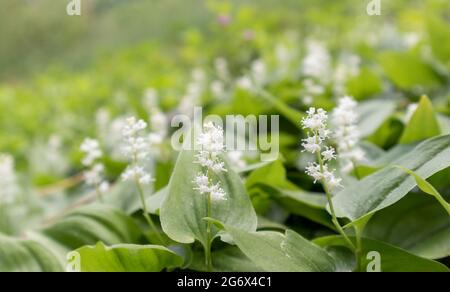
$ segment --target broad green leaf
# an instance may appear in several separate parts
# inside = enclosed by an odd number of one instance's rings
[[[98,242],[95,246],[84,246],[74,251],[79,254],[80,266],[80,272],[158,272],[164,269],[180,267],[183,263],[183,258],[172,251],[162,246],[152,245],[143,245],[121,244],[110,246],[105,246],[102,242]]]
[[[264,271],[256,265],[244,254],[237,247],[233,246],[228,246],[228,247],[212,252],[213,271],[218,272],[260,272]],[[204,253],[203,251],[198,251],[194,253],[193,262],[190,264],[189,269],[205,272],[208,270],[205,264]]]
[[[431,66],[423,62],[416,56],[411,54],[399,52],[385,52],[380,54],[379,60],[386,74],[398,88],[405,90],[411,90],[421,86],[431,88],[438,86],[440,83],[440,79]]]
[[[250,193],[259,195],[264,194],[267,199],[271,199],[276,201],[288,211],[293,214],[301,216],[328,227],[334,230],[334,227],[330,220],[330,216],[325,209],[327,200],[324,194],[308,192],[301,190],[286,178],[286,171],[281,161],[277,160],[266,166],[252,172],[246,180],[246,186]]]
[[[295,191],[279,189],[274,189],[271,196],[282,206],[291,213],[296,215],[301,216],[334,230],[335,226],[331,222],[331,218],[326,210],[327,200],[325,195],[320,193],[313,193],[300,190]]]
[[[158,215],[163,202],[167,196],[167,186],[162,188],[155,193],[150,195],[147,195],[146,202],[148,212],[154,214]],[[271,162],[260,162],[262,163],[258,163],[250,165],[249,165],[242,169],[236,170],[236,172],[241,173],[251,171],[265,166]],[[130,209],[132,213],[133,212],[134,212],[141,208],[139,206],[135,206],[135,207]]]
[[[374,72],[367,68],[362,68],[357,76],[349,79],[346,84],[348,93],[353,96],[357,99],[362,99],[380,93],[382,89],[382,84],[381,80]]]
[[[450,204],[445,201],[445,200],[439,192],[429,183],[424,179],[414,172],[408,169],[401,166],[398,166],[400,169],[414,177],[418,187],[424,192],[434,197],[441,205],[447,212],[450,216]]]
[[[333,258],[323,250],[305,239],[291,230],[287,230],[286,234],[270,231],[249,232],[218,223],[217,224],[221,225],[230,236],[243,253],[249,258],[258,266],[266,271],[275,272],[279,272],[283,271],[288,272],[323,271],[333,271],[335,268]]]
[[[385,100],[375,99],[359,103],[357,110],[359,117],[358,126],[358,130],[363,138],[369,136],[372,134],[392,115],[396,107],[395,101],[389,100]]]
[[[22,240],[0,234],[0,272],[55,272],[62,271],[63,267],[56,256],[44,246],[32,240]]]
[[[138,242],[141,235],[139,228],[133,220],[121,211],[107,205],[95,204],[80,208],[68,214],[56,222],[38,231],[32,238],[46,245],[50,244],[58,247],[59,257],[64,257],[67,252],[78,248],[85,245],[93,245],[100,241],[104,242],[109,245],[123,243],[134,243]],[[64,252],[63,256],[59,252]]]
[[[388,166],[347,187],[338,193],[333,199],[335,210],[338,217],[346,217],[353,221],[362,220],[367,216],[371,215],[377,211],[394,204],[410,192],[416,185],[415,180],[401,170],[393,166]],[[450,166],[450,135],[446,135],[426,140],[418,145],[412,150],[396,159],[391,162],[392,165],[400,165],[414,171],[423,178],[427,178],[436,173]]]
[[[264,184],[273,187],[294,190],[298,188],[294,184],[287,180],[286,175],[286,171],[283,164],[280,160],[276,160],[265,166],[255,170],[247,177],[245,184],[248,189],[256,185],[260,184]]]
[[[438,114],[437,118],[439,123],[439,124],[442,134],[450,134],[450,117],[443,115]]]
[[[364,238],[362,238],[362,248],[364,257],[362,259],[362,266],[366,267],[372,259],[367,259],[368,252],[377,252],[380,256],[380,268],[382,272],[446,272],[450,271],[447,267],[440,263],[435,261],[419,257],[399,248],[380,241]],[[346,246],[346,241],[340,236],[329,236],[315,239],[314,243],[324,248],[330,248],[338,246]],[[342,260],[354,260],[351,258],[342,258]],[[354,241],[355,237],[350,239]]]
[[[432,137],[437,136],[441,133],[439,125],[436,116],[434,112],[432,103],[427,96],[422,96],[418,105],[418,107],[415,111],[404,130],[399,142],[401,144],[408,144],[421,141]]]
[[[448,20],[442,19],[435,15],[430,15],[427,19],[427,25],[428,35],[430,39],[430,44],[433,51],[434,55],[438,58],[450,69],[450,29],[448,24]]]
[[[400,200],[398,203],[376,213],[367,225],[364,231],[365,237],[383,241],[401,248],[419,256],[432,259],[438,259],[450,256],[450,217],[435,199],[420,193],[413,193]]]
[[[206,196],[193,189],[195,186],[193,182],[195,177],[201,170],[201,166],[195,163],[195,159],[196,152],[192,150],[182,150],[179,155],[176,165],[168,186],[167,196],[161,208],[160,215],[162,227],[165,233],[172,239],[178,242],[185,243],[191,243],[197,240],[203,244],[207,243],[206,222],[201,219],[207,217]],[[252,231],[256,230],[257,222],[256,214],[241,179],[238,174],[231,169],[225,158],[221,158],[225,161],[227,172],[216,175],[227,195],[227,200],[218,201],[212,204],[212,217],[222,221],[231,226],[235,226],[244,230]],[[214,235],[219,230],[213,230]]]

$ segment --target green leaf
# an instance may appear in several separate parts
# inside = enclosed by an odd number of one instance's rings
[[[62,266],[55,255],[44,246],[32,240],[22,240],[0,234],[0,272],[58,272],[63,270]]]
[[[361,220],[370,215],[397,202],[411,191],[416,185],[414,179],[399,169],[393,166],[388,166],[370,175],[355,183],[350,185],[338,193],[333,199],[335,209],[337,217],[346,217],[353,221]],[[391,162],[392,165],[400,165],[414,171],[423,178],[427,178],[436,173],[450,166],[450,135],[446,135],[426,140],[418,145],[412,150],[396,159]]]
[[[424,140],[432,137],[437,136],[441,133],[439,125],[431,102],[427,96],[422,96],[418,105],[418,107],[412,116],[404,130],[399,142],[401,144],[408,144]]]
[[[334,260],[329,254],[291,230],[287,230],[285,234],[269,231],[250,232],[215,222],[223,227],[243,253],[249,258],[258,266],[266,271],[273,272],[279,272],[283,271],[287,272],[324,271],[332,271],[335,269]]]
[[[433,51],[434,55],[438,58],[450,69],[450,29],[447,21],[435,15],[431,16],[427,17],[427,25],[428,35],[430,39],[430,44]]]
[[[380,267],[382,272],[446,272],[450,271],[447,267],[440,263],[435,261],[419,257],[401,249],[383,242],[366,238],[362,238],[362,254],[364,255],[362,258],[362,266],[366,267],[372,259],[367,259],[368,252],[377,252],[380,256],[381,263]],[[340,236],[328,236],[315,239],[314,243],[324,248],[341,247],[347,244],[344,238]],[[353,258],[346,258],[341,260],[348,260],[353,261]],[[353,242],[356,239],[351,237]]]
[[[358,129],[362,137],[366,137],[372,134],[391,116],[395,109],[396,105],[394,101],[390,100],[380,100],[371,100],[359,103],[357,111],[360,118],[358,124]]]
[[[416,182],[418,187],[424,192],[436,198],[436,199],[447,212],[450,216],[450,204],[445,201],[445,200],[439,192],[429,183],[424,179],[414,172],[408,169],[401,166],[396,166],[405,172],[409,174],[414,178]]]
[[[64,262],[67,252],[76,249],[85,245],[93,245],[100,241],[104,242],[109,245],[121,243],[137,243],[141,237],[141,233],[135,222],[129,217],[121,211],[110,206],[99,204],[95,204],[82,207],[68,214],[56,222],[36,232],[28,233],[31,238],[46,246],[51,246],[52,250],[56,253],[60,262]]]
[[[180,267],[183,263],[183,258],[172,251],[162,246],[152,245],[143,245],[121,244],[110,246],[105,246],[102,242],[98,242],[95,246],[85,246],[74,251],[79,254],[80,266],[80,271],[85,272],[158,272],[165,269]]]
[[[276,160],[254,171],[247,177],[245,184],[248,189],[260,184],[264,184],[273,187],[294,190],[298,188],[294,184],[287,180],[286,175],[286,171],[283,164],[280,160]]]
[[[365,237],[383,241],[401,248],[419,256],[431,259],[435,259],[444,258],[450,255],[450,218],[435,199],[429,196],[425,196],[421,193],[413,193],[400,200],[398,203],[376,213],[367,225],[364,231]]]
[[[268,165],[252,172],[246,180],[246,186],[250,193],[265,194],[265,197],[275,200],[288,211],[293,214],[301,216],[328,227],[334,230],[334,226],[330,220],[330,216],[326,210],[326,198],[324,194],[308,192],[300,189],[286,178],[286,171],[281,161],[277,160]],[[250,191],[257,189],[257,192]]]
[[[228,247],[218,250],[212,252],[213,271],[218,272],[260,272],[265,271],[257,266],[235,246],[228,246]],[[208,270],[205,264],[204,253],[203,251],[198,251],[194,253],[193,262],[190,264],[189,269],[205,272]]]
[[[382,89],[382,83],[380,78],[373,72],[367,68],[362,68],[359,75],[355,77],[349,79],[346,84],[348,93],[353,96],[357,99],[362,99],[380,93]]]
[[[300,190],[295,191],[279,189],[275,189],[271,196],[282,206],[292,214],[301,216],[334,230],[335,226],[331,222],[331,218],[329,214],[326,210],[327,200],[324,194],[320,193],[313,193]]]
[[[195,159],[196,152],[192,150],[182,150],[179,156],[173,173],[168,186],[167,196],[161,208],[160,213],[161,222],[163,230],[169,237],[178,242],[185,243],[191,243],[197,240],[203,244],[207,243],[206,222],[201,219],[207,216],[206,200],[206,196],[193,189],[195,187],[193,183],[195,177],[201,170],[201,166],[195,163]],[[229,225],[250,231],[256,230],[257,222],[256,214],[241,179],[238,174],[231,169],[226,159],[222,157],[228,171],[217,176],[221,184],[227,195],[227,199],[212,204],[212,217],[222,221]],[[213,235],[217,234],[217,230],[213,230]]]
[[[404,90],[411,90],[415,89],[419,86],[430,88],[433,88],[440,85],[440,79],[431,66],[421,61],[417,56],[410,54],[399,52],[385,52],[380,54],[379,59],[384,71],[397,87]]]

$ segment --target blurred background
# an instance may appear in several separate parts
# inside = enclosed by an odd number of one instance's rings
[[[306,85],[299,83],[301,62],[309,50],[321,52],[325,47],[331,58],[331,65],[336,67],[341,60],[356,60],[358,69],[343,85],[356,99],[361,100],[388,93],[404,99],[404,105],[417,100],[421,94],[428,93],[441,113],[449,113],[450,23],[450,2],[446,0],[381,0],[382,16],[370,16],[365,12],[369,1],[339,0],[230,0],[226,1],[176,0],[81,0],[82,16],[68,16],[65,9],[70,0],[1,0],[0,5],[0,153],[7,153],[14,158],[14,167],[23,188],[45,188],[56,183],[69,183],[64,178],[76,176],[81,169],[79,145],[86,136],[98,137],[108,150],[107,165],[111,181],[115,179],[124,166],[113,155],[116,131],[121,117],[133,114],[147,119],[149,104],[156,93],[159,97],[158,105],[164,113],[178,108],[193,79],[206,78],[207,88],[201,96],[203,104],[210,104],[212,113],[245,113],[266,110],[256,100],[246,104],[225,99],[215,102],[222,85],[213,82],[220,77],[220,60],[226,60],[227,68],[234,79],[260,67],[254,60],[263,60],[269,72],[280,71],[271,87],[278,97],[290,104],[305,108],[308,102],[299,98]],[[334,103],[329,94],[319,93],[315,103],[328,108]],[[394,137],[373,140],[380,148],[387,148],[396,142]],[[168,175],[160,181],[161,186],[167,181]],[[357,59],[347,58],[356,55]]]

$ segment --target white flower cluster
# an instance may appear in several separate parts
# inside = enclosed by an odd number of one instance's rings
[[[122,175],[122,179],[126,181],[132,180],[144,185],[153,181],[151,175],[140,165],[143,159],[145,159],[149,154],[149,146],[148,142],[144,136],[144,131],[147,127],[147,123],[142,120],[137,120],[134,116],[127,119],[122,131],[122,135],[124,143],[123,151],[126,156],[132,163],[130,164]]]
[[[214,97],[218,99],[224,99],[226,96],[226,84],[228,84],[230,80],[230,73],[228,68],[228,64],[225,58],[220,57],[214,60],[214,64],[215,70],[217,77],[217,79],[212,81],[210,85],[210,89]]]
[[[263,59],[257,59],[252,62],[251,67],[251,76],[254,83],[256,87],[261,87],[267,82],[268,78],[268,72],[266,64]]]
[[[83,165],[90,168],[84,172],[84,177],[87,185],[95,187],[100,194],[105,193],[109,188],[109,183],[103,179],[104,168],[103,164],[97,161],[102,157],[103,154],[100,148],[99,142],[96,139],[86,138],[81,145],[80,149],[85,155],[82,161]]]
[[[302,102],[306,105],[311,105],[314,101],[314,97],[322,94],[326,91],[325,90],[324,86],[317,82],[313,79],[312,78],[308,78],[303,81]]]
[[[317,155],[319,162],[310,162],[306,168],[306,173],[314,179],[314,183],[320,181],[330,190],[340,186],[341,179],[334,175],[334,170],[329,170],[328,162],[336,158],[335,152],[334,148],[325,145],[325,141],[330,137],[331,133],[327,128],[327,124],[328,116],[325,110],[321,109],[310,108],[307,112],[307,117],[302,119],[302,127],[308,131],[308,137],[302,140],[302,145],[306,151]]]
[[[195,106],[199,104],[205,85],[205,79],[206,79],[204,71],[199,68],[197,68],[192,71],[191,81],[188,83],[185,95],[181,99],[178,109],[179,112],[188,115],[192,115],[192,110]]]
[[[340,95],[345,94],[345,85],[346,81],[350,78],[358,75],[360,71],[360,66],[361,60],[359,56],[351,54],[345,55],[340,58],[333,75],[334,86],[334,90],[335,94]]]
[[[268,76],[268,71],[266,63],[261,59],[256,59],[251,63],[249,72],[240,77],[235,80],[236,87],[245,90],[252,92],[262,87],[267,83],[269,75]]]
[[[18,193],[19,189],[18,190],[17,180],[14,168],[14,160],[11,155],[4,154],[0,154],[0,203],[12,203],[15,199]]]
[[[209,122],[204,125],[203,131],[199,135],[196,142],[201,148],[196,156],[197,160],[196,162],[206,169],[206,172],[202,172],[197,175],[194,180],[195,185],[194,189],[199,191],[202,194],[209,194],[214,201],[222,200],[226,200],[226,193],[222,188],[219,182],[213,183],[211,175],[226,171],[224,162],[220,158],[220,154],[224,152],[224,138],[223,129],[215,125],[211,122]]]
[[[334,137],[341,162],[343,162],[342,171],[347,173],[353,170],[356,163],[363,161],[365,155],[363,150],[358,146],[360,139],[360,135],[357,126],[358,115],[356,110],[357,102],[352,97],[346,96],[339,99],[338,105],[334,110],[332,116],[332,120],[334,128]]]
[[[148,138],[150,146],[156,146],[161,144],[167,136],[168,132],[168,119],[166,115],[159,108],[155,107],[150,111],[150,131],[149,138]]]
[[[331,59],[330,55],[327,49],[323,43],[313,40],[307,42],[306,48],[307,52],[302,65],[302,71],[305,76],[311,77],[320,80],[328,81],[330,73],[330,69]]]
[[[227,157],[232,165],[236,168],[244,168],[247,164],[247,163],[244,157],[244,153],[243,151],[235,150],[233,151],[231,151],[227,152]]]

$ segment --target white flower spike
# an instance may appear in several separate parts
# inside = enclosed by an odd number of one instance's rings
[[[308,136],[302,140],[303,151],[309,152],[316,155],[318,158],[319,163],[311,161],[305,169],[306,174],[312,177],[315,184],[319,181],[323,183],[327,189],[332,190],[340,186],[341,179],[334,175],[334,170],[330,171],[327,163],[336,158],[335,149],[324,144],[331,134],[327,127],[328,116],[325,110],[321,109],[310,108],[307,112],[307,117],[301,121],[303,128],[307,130]]]
[[[218,174],[222,172],[226,172],[225,163],[221,160],[220,155],[225,152],[224,149],[224,136],[222,128],[213,124],[212,121],[204,125],[202,133],[199,134],[195,142],[201,147],[196,156],[196,163],[205,168],[204,172],[198,173],[193,182],[195,185],[194,190],[198,190],[200,194],[208,194],[213,201],[226,200],[226,193],[218,182],[214,184],[213,181],[212,174]]]
[[[347,173],[353,171],[355,164],[356,164],[364,160],[364,151],[358,146],[360,139],[360,135],[357,128],[358,115],[356,110],[357,102],[352,97],[344,96],[338,100],[338,107],[335,108],[332,115],[332,122],[335,129],[334,138],[336,142],[339,156],[342,166],[342,171]]]
[[[102,157],[103,153],[97,140],[89,138],[86,138],[83,142],[80,147],[81,151],[84,152],[85,156],[82,161],[83,165],[89,167],[84,173],[84,178],[87,185],[95,188],[99,199],[101,199],[102,194],[106,193],[109,188],[109,183],[105,180],[103,176],[104,170],[104,165],[97,161]]]

